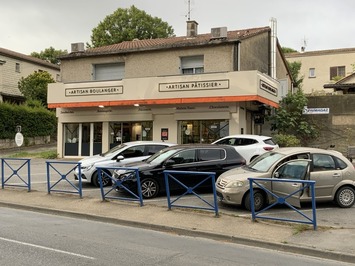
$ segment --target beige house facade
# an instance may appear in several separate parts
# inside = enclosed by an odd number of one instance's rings
[[[304,76],[302,88],[305,94],[320,95],[328,93],[332,94],[353,93],[352,90],[346,90],[336,89],[331,86],[323,86],[327,84],[334,84],[342,78],[346,77],[354,72],[355,66],[355,48],[347,48],[343,49],[338,49],[314,51],[292,53],[284,54],[288,62],[301,62],[300,76]]]
[[[22,77],[26,77],[36,71],[45,71],[51,74],[54,80],[60,81],[60,67],[54,64],[46,62],[46,61],[29,56],[6,49],[0,47],[0,102],[23,102],[24,98],[18,88],[18,82]]]
[[[265,133],[264,116],[272,106],[277,108],[280,100],[292,88],[290,74],[276,37],[273,38],[272,29],[267,27],[230,31],[223,27],[211,29],[211,33],[197,34],[197,22],[189,21],[187,25],[187,35],[162,39],[136,40],[85,50],[82,43],[72,44],[72,53],[61,57],[61,72],[62,82],[48,85],[48,107],[56,109],[58,120],[58,152],[60,157],[83,157],[103,152],[123,142],[138,140],[148,140],[163,141],[182,144],[187,143],[210,143],[221,137],[232,134],[258,134]]]

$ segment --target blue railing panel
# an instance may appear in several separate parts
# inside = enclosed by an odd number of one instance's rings
[[[107,199],[114,199],[130,201],[138,201],[140,204],[140,206],[143,206],[143,198],[140,183],[140,178],[138,168],[116,167],[97,167],[100,186],[102,199],[103,201]],[[137,179],[137,194],[129,188],[124,185],[123,182],[130,179]],[[130,171],[122,180],[118,180],[113,177],[112,174],[115,170],[119,170]],[[133,197],[112,196],[112,192],[117,190],[121,190],[127,193]],[[108,189],[103,186],[102,177],[106,177],[110,179],[113,185]]]
[[[254,222],[256,218],[273,220],[311,224],[313,225],[314,230],[317,230],[316,211],[315,190],[314,186],[316,181],[300,180],[286,179],[264,178],[248,178],[249,182],[250,191],[250,195],[254,195],[254,185],[269,194],[277,200],[272,204],[267,206],[263,209],[255,213],[254,200],[253,196],[250,197],[250,203],[252,215],[252,219]],[[302,212],[287,202],[287,199],[306,189],[309,188],[311,192],[312,202],[312,217],[307,216]],[[299,183],[304,185],[301,188],[294,191],[288,195],[283,197],[276,194],[269,190],[264,186],[258,183],[258,181],[276,182],[293,183]],[[296,213],[305,218],[305,220],[299,220],[274,217],[259,215],[263,213],[277,205],[284,205],[295,211]]]
[[[2,188],[3,190],[5,186],[12,187],[24,187],[28,189],[28,191],[31,191],[31,174],[30,161],[31,159],[9,158],[2,158],[1,161],[1,170],[2,168],[1,175]],[[14,178],[15,178],[19,179],[21,184],[11,183],[9,183],[10,179],[12,182]],[[27,175],[27,178],[26,178],[22,175]]]
[[[166,170],[163,172],[164,174],[166,190],[168,204],[168,208],[170,211],[172,207],[180,207],[185,208],[200,209],[205,210],[214,211],[217,217],[219,213],[218,206],[217,197],[215,185],[215,172],[206,172],[184,171],[180,171]],[[204,175],[207,177],[201,181],[197,184],[192,187],[188,187],[176,178],[179,174],[198,175]],[[204,183],[209,181],[211,181],[211,185],[213,193],[213,204],[204,199],[201,195],[197,194],[194,190],[200,187]],[[187,195],[194,195],[203,202],[209,207],[183,205],[173,204]],[[169,179],[173,180],[180,185],[182,189],[185,189],[185,192],[172,200],[170,190]]]
[[[81,167],[81,162],[75,162],[53,161],[46,161],[47,175],[47,189],[49,194],[52,192],[59,192],[66,193],[79,194],[80,198],[82,198],[82,190]],[[68,176],[74,172],[77,167],[78,169],[78,187],[68,178]],[[56,189],[55,187],[63,183],[71,185],[69,186],[75,190],[63,189]],[[55,182],[51,186],[51,179],[54,175],[54,173],[57,178]]]

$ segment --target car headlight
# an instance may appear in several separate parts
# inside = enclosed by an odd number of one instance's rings
[[[86,168],[87,172],[88,171],[94,166],[92,163],[90,166],[89,164]]]
[[[242,181],[233,181],[229,183],[226,185],[226,188],[235,188],[244,186],[244,182]]]

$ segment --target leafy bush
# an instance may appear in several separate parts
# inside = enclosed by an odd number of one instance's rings
[[[21,132],[25,137],[49,136],[53,136],[56,131],[57,121],[56,117],[54,112],[48,110],[44,107],[38,106],[14,105],[7,103],[0,103],[0,139],[11,139],[15,137],[16,131],[17,126],[21,126]]]
[[[287,134],[275,134],[274,136],[273,134],[273,138],[277,144],[281,147],[295,147],[300,146],[301,142],[300,141],[296,136]]]

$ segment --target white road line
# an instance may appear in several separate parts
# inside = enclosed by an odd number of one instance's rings
[[[38,248],[55,252],[60,253],[61,253],[78,257],[84,258],[92,260],[95,260],[95,258],[79,254],[65,251],[51,248],[43,246],[32,244],[20,241],[9,239],[1,237],[0,236],[0,240],[1,240],[18,244],[33,247]]]

